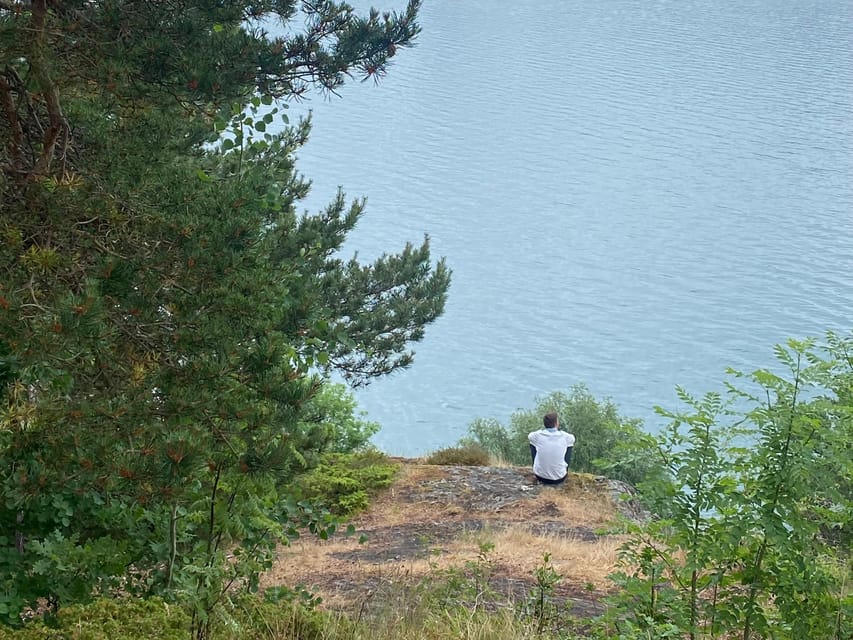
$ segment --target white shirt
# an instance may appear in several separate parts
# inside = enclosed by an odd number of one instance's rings
[[[528,434],[528,441],[537,449],[533,465],[533,472],[539,477],[551,480],[559,480],[566,476],[568,468],[565,459],[565,454],[568,448],[573,446],[575,441],[574,435],[555,428],[550,429],[544,428]]]

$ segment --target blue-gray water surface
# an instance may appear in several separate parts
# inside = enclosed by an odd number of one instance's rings
[[[506,420],[515,409],[532,407],[535,397],[584,381],[595,395],[612,397],[623,415],[642,418],[652,432],[661,426],[653,405],[677,406],[674,389],[678,383],[694,394],[720,389],[726,366],[747,370],[773,365],[772,345],[790,337],[821,336],[827,329],[850,330],[853,299],[853,4],[847,0],[540,0],[427,0],[420,17],[423,31],[414,49],[402,51],[382,83],[352,83],[335,99],[312,98],[315,130],[299,155],[298,167],[315,185],[305,208],[319,211],[341,185],[350,197],[368,196],[367,212],[347,247],[367,260],[429,234],[435,256],[446,256],[454,276],[446,311],[416,347],[415,365],[356,393],[361,405],[383,428],[374,441],[390,454],[417,455],[455,443],[477,416]],[[383,8],[395,8],[394,0],[375,0]]]

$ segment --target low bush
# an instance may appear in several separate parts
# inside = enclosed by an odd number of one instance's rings
[[[319,451],[330,453],[351,453],[357,451],[364,451],[370,447],[369,439],[381,429],[378,423],[367,420],[366,412],[358,409],[358,404],[352,392],[343,384],[327,382],[302,408],[302,430],[309,431]]]
[[[584,385],[575,385],[569,393],[554,392],[537,400],[534,409],[516,411],[512,414],[508,426],[493,419],[477,419],[469,427],[469,435],[460,441],[459,447],[478,445],[494,456],[512,464],[529,465],[531,461],[528,439],[529,432],[542,428],[542,415],[555,410],[560,417],[560,428],[576,436],[571,471],[601,474],[636,485],[651,475],[658,476],[661,467],[651,456],[644,458],[633,455],[630,461],[624,459],[622,451],[628,447],[634,454],[645,437],[639,419],[627,419],[620,416],[614,403],[608,399],[598,401]]]
[[[426,464],[438,465],[488,466],[491,462],[491,456],[489,452],[480,445],[475,443],[441,449],[434,452],[425,459]]]
[[[0,626],[0,640],[138,640],[142,638],[156,638],[160,640],[186,640],[190,638],[190,617],[181,606],[170,605],[158,599],[129,599],[102,599],[86,605],[76,605],[60,608],[57,614],[46,620],[39,618],[28,623],[19,629]]]
[[[365,509],[369,504],[370,497],[380,490],[390,485],[399,468],[385,455],[373,449],[349,454],[325,454],[317,467],[299,477],[296,482],[297,493],[303,498],[322,504],[334,515],[345,518]]]

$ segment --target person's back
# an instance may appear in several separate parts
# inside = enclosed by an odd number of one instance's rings
[[[557,414],[552,412],[545,415],[543,419],[544,428],[533,432],[528,435],[533,463],[533,471],[539,481],[548,484],[559,484],[566,479],[575,440],[574,435],[559,430],[559,420]]]

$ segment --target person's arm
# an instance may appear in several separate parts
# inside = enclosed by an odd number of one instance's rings
[[[535,459],[537,451],[536,452],[536,447],[532,444],[530,444],[530,450],[532,461],[532,463],[535,463]]]

